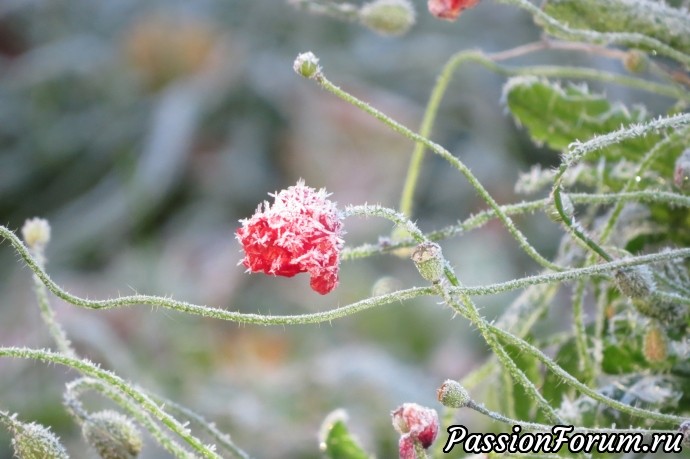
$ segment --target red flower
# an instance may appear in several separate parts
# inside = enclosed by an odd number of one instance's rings
[[[401,435],[399,442],[399,451],[400,459],[414,458],[414,443],[419,442],[424,449],[429,448],[436,438],[439,430],[439,422],[437,412],[433,409],[424,407],[414,403],[406,403],[401,406],[391,413],[394,427]]]
[[[431,14],[436,17],[453,21],[458,17],[463,10],[476,6],[479,2],[479,0],[428,0],[428,9]]]
[[[321,294],[327,294],[338,285],[339,255],[344,243],[342,225],[335,203],[327,199],[329,195],[324,189],[318,191],[305,185],[301,179],[297,184],[274,195],[275,201],[272,205],[265,201],[250,219],[241,220],[242,227],[237,230],[236,237],[242,245],[245,255],[241,262],[249,271],[291,277],[298,273],[309,272],[311,289]]]

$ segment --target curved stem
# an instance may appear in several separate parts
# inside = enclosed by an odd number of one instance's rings
[[[250,456],[233,442],[229,435],[218,430],[214,424],[209,422],[197,413],[169,399],[147,391],[146,393],[155,401],[161,405],[168,407],[170,411],[173,411],[197,423],[202,428],[222,447],[231,453],[235,457],[241,459],[250,459]]]
[[[585,381],[590,382],[594,374],[594,367],[588,350],[586,329],[584,315],[584,300],[586,283],[580,278],[576,284],[572,300],[573,310],[573,329],[578,357],[580,361],[580,369],[585,378]]]
[[[320,71],[313,77],[321,87],[347,102],[361,109],[381,121],[395,131],[415,142],[421,143],[447,161],[465,176],[468,181],[480,196],[496,213],[510,233],[518,242],[521,248],[532,258],[543,267],[558,271],[563,269],[542,256],[529,243],[524,235],[515,226],[510,217],[505,214],[493,198],[466,165],[441,146],[414,132],[371,106],[339,88],[332,83]]]
[[[352,304],[326,311],[310,314],[276,316],[235,312],[174,300],[169,298],[145,295],[135,295],[103,300],[90,300],[78,297],[69,293],[56,284],[35,261],[21,241],[10,231],[0,225],[0,235],[10,241],[30,269],[46,284],[47,288],[57,296],[74,305],[91,309],[105,309],[142,304],[161,307],[202,316],[242,323],[270,325],[310,324],[328,322],[375,307],[418,297],[435,295],[435,287],[416,287],[362,300]],[[638,256],[606,263],[554,273],[532,276],[500,283],[477,287],[451,287],[451,293],[463,293],[469,295],[489,295],[517,289],[532,285],[564,281],[590,275],[603,275],[613,270],[674,259],[690,257],[690,248],[665,251],[660,253]],[[389,209],[389,215],[401,215]]]
[[[578,193],[569,193],[568,196],[574,204],[602,204],[621,203],[633,201],[652,203],[662,203],[677,207],[690,207],[690,197],[678,193],[659,191],[642,191],[623,192],[600,194]],[[457,224],[446,227],[440,230],[430,232],[426,234],[427,240],[438,241],[455,236],[480,227],[497,217],[494,209],[487,209],[476,214]],[[396,241],[395,243],[385,240],[377,244],[365,244],[355,247],[346,247],[341,254],[341,260],[353,260],[416,245],[419,240],[411,239]],[[507,215],[520,215],[538,210],[542,210],[550,203],[550,199],[541,199],[532,201],[500,206]]]
[[[19,238],[12,232],[4,226],[0,226],[0,236],[10,241],[18,253],[32,271],[36,274],[51,292],[60,298],[74,305],[91,309],[107,309],[140,304],[161,307],[202,316],[242,323],[247,323],[263,325],[281,325],[318,323],[327,322],[378,306],[433,294],[432,287],[406,289],[380,296],[368,298],[355,303],[327,311],[310,314],[277,316],[237,312],[189,303],[162,297],[146,295],[134,295],[102,300],[88,300],[69,293],[56,284],[36,262]]]
[[[541,432],[551,432],[554,426],[544,424],[521,421],[491,410],[471,400],[467,405],[467,407],[477,412],[485,415],[496,421],[512,425],[518,425],[527,430]],[[678,434],[677,430],[650,429],[630,428],[597,428],[575,427],[572,433],[598,433],[613,434],[640,433],[650,435],[653,433],[663,433]]]
[[[532,75],[544,77],[582,79],[613,83],[671,98],[690,101],[690,93],[675,86],[662,84],[639,78],[589,68],[560,66],[537,66],[515,67],[503,66],[496,62],[537,51],[551,49],[568,49],[587,52],[592,52],[619,60],[624,60],[627,54],[621,51],[566,42],[540,41],[517,47],[500,53],[488,54],[475,50],[464,50],[453,55],[445,64],[432,90],[419,130],[419,135],[426,138],[430,137],[440,104],[445,94],[454,73],[463,63],[472,62],[477,63],[498,74],[505,76]],[[400,212],[411,217],[413,206],[413,199],[425,148],[424,144],[416,142],[410,161],[400,201]]]
[[[194,457],[191,453],[180,446],[164,431],[160,427],[151,417],[148,413],[142,412],[130,398],[123,395],[120,391],[113,388],[106,383],[98,379],[83,377],[71,382],[66,385],[66,390],[64,396],[64,401],[68,408],[74,412],[78,419],[82,422],[88,418],[88,414],[79,399],[79,395],[86,390],[93,390],[117,404],[145,428],[162,447],[177,458],[191,459]]]
[[[33,288],[43,320],[47,327],[60,352],[71,357],[77,357],[77,356],[66,333],[56,318],[54,310],[51,306],[47,295],[46,288],[41,279],[35,273],[33,276]],[[33,256],[37,264],[41,269],[45,269],[45,259],[42,245],[28,250]]]
[[[527,342],[491,324],[486,324],[495,334],[509,343],[518,347],[521,351],[530,355],[538,359],[550,370],[565,383],[593,399],[619,411],[635,416],[657,421],[679,424],[687,420],[684,417],[660,413],[631,406],[605,396],[583,384],[534,346]]]
[[[574,141],[569,147],[568,151],[564,156],[562,165],[558,172],[561,176],[565,171],[561,169],[569,167],[573,165],[587,155],[611,145],[616,144],[628,139],[645,136],[653,132],[661,131],[665,129],[675,129],[690,124],[690,113],[680,113],[673,115],[659,118],[643,123],[624,126],[617,130],[604,134],[596,136],[585,142]]]
[[[77,359],[49,351],[25,348],[9,347],[0,347],[0,357],[10,357],[27,359],[58,364],[72,368],[83,374],[103,381],[129,397],[143,409],[160,421],[187,443],[199,454],[203,457],[211,459],[222,459],[215,452],[195,437],[189,433],[188,429],[164,411],[146,395],[135,389],[121,378],[110,371],[104,370],[89,361]]]
[[[465,294],[459,294],[464,307],[458,304],[443,285],[439,284],[437,288],[445,303],[455,311],[465,317],[474,325],[478,328],[484,339],[505,369],[524,389],[527,394],[544,413],[549,421],[555,424],[562,424],[563,422],[526,374],[519,368],[501,344],[495,337],[487,323],[480,315],[469,296]]]
[[[625,184],[622,191],[623,193],[630,192],[637,184],[639,179],[648,169],[660,153],[669,145],[678,140],[679,137],[684,134],[686,130],[675,132],[654,145],[654,147],[647,152],[638,165],[635,173]],[[623,209],[624,201],[617,202],[602,231],[599,239],[601,244],[605,244],[610,236],[614,228]]]

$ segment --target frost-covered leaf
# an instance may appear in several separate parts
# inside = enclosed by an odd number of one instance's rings
[[[637,0],[548,0],[544,6],[545,12],[574,29],[586,29],[601,32],[635,32],[658,40],[682,52],[690,53],[690,16],[687,11],[671,7],[661,1]],[[556,36],[561,34],[546,26],[547,32],[553,32]]]
[[[534,77],[516,77],[509,80],[504,87],[503,98],[517,124],[524,126],[537,144],[545,144],[554,150],[565,150],[571,142],[578,140],[584,142],[595,136],[619,129],[623,125],[644,122],[647,118],[645,110],[640,107],[629,109],[621,104],[612,104],[604,95],[591,93],[586,86],[569,85],[564,86]],[[660,139],[657,134],[628,140],[607,148],[604,153],[615,158],[624,157],[635,161],[640,157]]]

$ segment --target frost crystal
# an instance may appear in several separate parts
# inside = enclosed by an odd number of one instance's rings
[[[265,201],[251,218],[242,220],[242,227],[237,230],[236,237],[242,245],[245,255],[241,263],[248,268],[248,272],[263,272],[267,274],[289,277],[305,272],[309,273],[311,288],[321,294],[329,293],[337,286],[340,252],[344,244],[342,224],[335,203],[327,199],[329,195],[324,189],[318,191],[305,185],[301,179],[297,184],[274,195],[275,201],[272,205]]]

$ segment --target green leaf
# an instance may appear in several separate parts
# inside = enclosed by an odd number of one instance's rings
[[[600,32],[634,32],[654,38],[682,52],[690,53],[690,17],[686,11],[668,6],[664,2],[644,0],[549,0],[543,5],[544,12],[575,29],[585,29]],[[563,34],[545,25],[546,31],[558,36]]]
[[[554,150],[565,150],[571,142],[578,140],[584,142],[595,136],[619,129],[623,125],[644,122],[647,118],[645,110],[640,107],[629,109],[621,104],[613,104],[602,95],[590,93],[586,86],[569,85],[565,87],[536,77],[513,77],[505,84],[503,97],[517,124],[524,126],[537,144],[545,144]],[[638,159],[652,147],[661,138],[656,134],[627,140],[603,150],[602,154],[614,159],[625,158],[634,161]]]
[[[364,451],[349,431],[345,423],[346,417],[344,410],[336,410],[325,419],[321,430],[321,448],[329,459],[369,459],[371,456]]]

